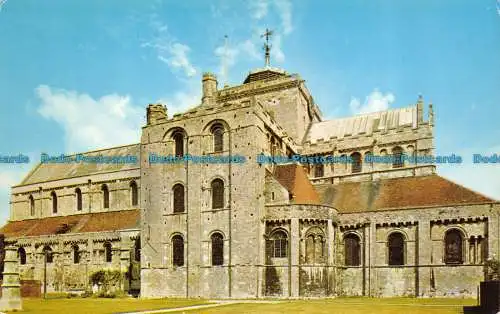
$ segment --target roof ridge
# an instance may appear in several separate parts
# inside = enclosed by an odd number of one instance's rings
[[[356,118],[364,117],[377,114],[384,113],[393,112],[397,112],[403,109],[417,108],[416,107],[416,105],[411,105],[403,107],[386,109],[387,110],[381,110],[372,112],[357,114],[335,118],[332,119],[315,122],[313,123],[316,124],[333,121],[340,120],[346,120]]]
[[[133,143],[135,144],[130,144],[117,146],[99,149],[82,152],[79,152],[66,155],[64,155],[68,157],[72,156],[75,156],[79,154],[86,154],[99,152],[112,150],[115,149],[130,147],[135,146],[140,146],[140,143]]]
[[[438,174],[434,174],[438,177],[452,184],[460,187],[471,192],[483,197],[494,202],[497,202],[500,201],[493,198],[475,190],[471,188],[465,186],[449,179],[445,177]]]

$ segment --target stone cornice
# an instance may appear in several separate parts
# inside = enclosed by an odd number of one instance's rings
[[[234,93],[229,93],[229,91],[221,90],[217,98],[217,102],[224,102],[253,96],[281,90],[288,89],[300,86],[301,81],[295,79],[290,81],[287,77],[287,81],[281,82],[275,84],[252,88],[251,86],[247,87],[243,86],[239,91],[236,87]],[[271,82],[262,82],[271,84],[272,80]],[[228,93],[225,96],[224,93]]]

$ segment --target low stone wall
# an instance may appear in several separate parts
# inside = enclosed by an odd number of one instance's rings
[[[42,297],[41,296],[42,289],[42,285],[41,281],[35,280],[22,280],[20,281],[21,285],[21,297],[38,298]],[[2,289],[0,289],[0,298],[2,294]],[[2,282],[0,279],[0,284],[1,286]]]

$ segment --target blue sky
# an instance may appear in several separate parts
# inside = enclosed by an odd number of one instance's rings
[[[220,84],[240,84],[248,71],[263,65],[262,41],[260,35],[266,27],[274,29],[271,65],[301,74],[327,119],[375,110],[402,107],[415,103],[419,94],[434,104],[436,117],[435,140],[437,154],[461,154],[465,160],[464,164],[439,168],[441,174],[482,193],[500,199],[500,165],[471,165],[472,153],[492,154],[500,151],[500,4],[494,0],[412,1],[309,1],[269,0],[245,1],[131,1],[0,0],[0,154],[26,154],[36,161],[42,151],[53,154],[76,152],[138,142],[147,103],[159,101],[167,104],[170,113],[183,111],[199,102],[201,73],[211,71],[218,75]],[[0,165],[0,222],[8,218],[9,186],[19,182],[31,165]],[[224,49],[225,34],[229,42]]]

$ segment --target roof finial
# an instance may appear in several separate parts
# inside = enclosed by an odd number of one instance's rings
[[[260,36],[266,38],[266,41],[263,48],[265,51],[265,66],[268,67],[270,66],[270,50],[272,46],[272,45],[269,44],[269,39],[272,34],[273,36],[273,31],[266,28],[266,29],[265,33]]]
[[[224,53],[222,61],[222,82],[224,86],[227,84],[227,68],[228,50],[228,34],[224,35]]]
[[[418,103],[423,103],[423,97],[422,93],[419,93],[418,98]]]
[[[434,117],[433,104],[431,103],[429,103],[429,123],[432,127],[434,124]]]

